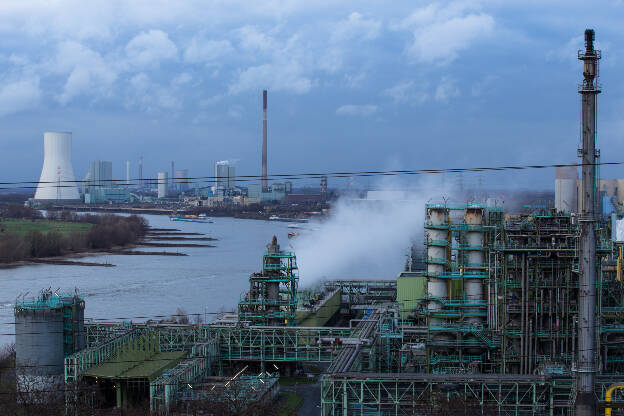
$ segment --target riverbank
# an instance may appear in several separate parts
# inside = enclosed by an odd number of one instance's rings
[[[96,250],[92,250],[81,252],[67,253],[64,255],[51,257],[27,259],[8,263],[0,263],[0,269],[9,269],[24,266],[45,264],[50,265],[65,265],[88,266],[95,266],[112,267],[116,265],[109,263],[75,261],[67,259],[78,259],[86,257],[95,257],[111,255],[146,256],[189,256],[185,253],[165,251],[146,251],[134,250],[141,244],[134,244],[134,245],[109,249]]]
[[[218,217],[240,219],[268,220],[273,216],[278,216],[285,219],[310,218],[309,213],[313,211],[317,212],[321,212],[329,206],[326,204],[319,207],[270,205],[265,207],[261,206],[240,208],[230,207],[209,208],[207,207],[167,208],[124,206],[113,206],[71,205],[53,206],[48,208],[48,210],[57,211],[94,212],[95,213],[119,213],[141,215],[171,215],[175,213],[180,214],[205,214],[209,217]]]

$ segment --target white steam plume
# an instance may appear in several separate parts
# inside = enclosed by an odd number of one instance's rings
[[[423,240],[425,213],[425,203],[430,202],[441,202],[451,189],[432,178],[412,191],[390,191],[384,196],[393,198],[382,200],[357,200],[341,199],[333,204],[329,218],[326,222],[311,225],[316,231],[302,231],[292,244],[296,253],[300,276],[300,285],[304,287],[313,285],[324,278],[394,279],[403,269],[412,239],[421,244]],[[383,189],[389,189],[388,185],[384,184]]]

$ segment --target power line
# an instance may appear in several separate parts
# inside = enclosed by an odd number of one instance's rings
[[[600,166],[607,166],[624,165],[624,162],[599,162],[597,163],[549,164],[541,165],[516,165],[491,167],[448,168],[438,169],[394,170],[380,171],[346,171],[342,172],[273,174],[268,176],[267,180],[290,180],[319,179],[323,176],[337,178],[388,176],[419,175],[447,173],[478,172],[496,172],[514,170],[520,170],[543,169],[563,167]],[[0,185],[24,185],[22,186],[0,187],[0,190],[15,189],[32,189],[49,184],[54,188],[74,187],[71,185],[60,185],[60,183],[67,184],[86,184],[90,186],[108,186],[100,183],[94,184],[89,180],[61,180],[59,181],[24,181],[0,182]],[[139,180],[152,185],[163,184],[169,184],[169,180],[165,182],[156,178],[148,178],[140,179],[136,178],[130,180],[131,184],[125,179],[113,179],[99,180],[99,182],[106,182],[111,184],[131,186],[138,185]],[[198,176],[196,177],[174,178],[184,184],[207,183],[214,183],[223,178],[214,176]],[[239,175],[232,178],[237,182],[256,182],[262,179],[262,175]]]

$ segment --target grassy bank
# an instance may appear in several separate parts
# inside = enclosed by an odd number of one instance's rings
[[[92,228],[94,224],[40,219],[28,219],[0,218],[0,234],[5,233],[12,233],[23,236],[31,232],[37,231],[43,233],[55,232],[64,235],[73,232],[79,232],[86,233]]]
[[[41,218],[38,212],[27,212],[28,217],[17,218],[16,215],[8,216],[12,213],[6,209],[4,217],[0,217],[0,263],[10,264],[32,259],[38,259],[46,257],[55,257],[95,250],[107,249],[134,244],[143,238],[147,229],[147,223],[142,217],[134,216],[124,217],[113,215],[78,215],[66,212],[59,213],[55,218]],[[25,214],[20,211],[16,214]]]

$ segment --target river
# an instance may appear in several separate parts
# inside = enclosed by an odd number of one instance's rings
[[[40,290],[49,287],[72,293],[76,287],[86,303],[85,316],[102,319],[143,321],[150,317],[175,314],[177,308],[181,308],[190,314],[200,314],[210,320],[215,316],[209,313],[235,309],[240,295],[248,289],[248,278],[250,273],[260,271],[262,255],[272,236],[276,235],[283,249],[289,246],[287,223],[280,222],[226,218],[215,218],[213,223],[171,222],[167,216],[145,215],[150,225],[156,228],[176,228],[186,232],[200,232],[219,240],[212,242],[196,241],[202,244],[214,244],[216,248],[152,248],[157,251],[181,251],[189,256],[149,256],[103,255],[88,257],[78,260],[113,263],[117,267],[98,267],[47,265],[32,265],[0,270],[0,320],[2,327],[0,338],[0,346],[14,341],[13,308],[16,297],[29,291],[28,297],[37,295]]]

